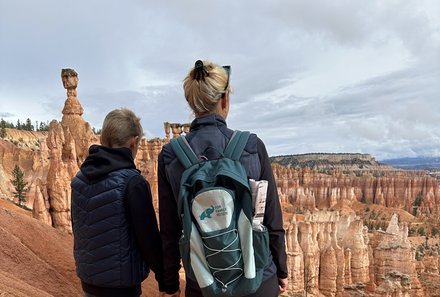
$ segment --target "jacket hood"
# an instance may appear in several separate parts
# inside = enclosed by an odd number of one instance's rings
[[[104,177],[111,172],[121,169],[136,169],[133,156],[131,150],[128,148],[111,148],[99,145],[92,145],[89,149],[89,154],[88,156],[81,166],[80,170],[85,177],[90,180],[95,180],[100,179]]]

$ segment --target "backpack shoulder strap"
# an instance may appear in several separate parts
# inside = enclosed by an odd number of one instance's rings
[[[239,160],[244,149],[247,143],[248,139],[251,133],[247,131],[243,131],[235,130],[224,152],[224,156],[233,160],[239,161]]]
[[[172,138],[170,141],[171,146],[174,152],[179,160],[185,168],[186,169],[190,167],[195,164],[199,163],[200,161],[192,149],[184,136],[181,136],[177,138]]]

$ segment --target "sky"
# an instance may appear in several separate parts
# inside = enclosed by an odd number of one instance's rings
[[[129,1],[78,0],[74,1],[52,0],[0,0],[0,117],[10,122],[29,118],[34,122],[61,120],[66,93],[60,77],[62,68],[74,68],[79,75],[78,97],[84,109],[83,118],[96,128],[100,128],[105,115],[113,109],[123,107],[131,109],[141,118],[146,138],[165,137],[163,122],[189,123],[194,118],[183,95],[182,81],[196,60],[200,59],[231,66],[231,106],[227,121],[230,128],[250,131],[257,134],[265,143],[270,156],[309,153],[369,153],[378,160],[401,157],[440,156],[440,0],[384,0],[355,1],[351,0],[315,1],[284,0],[204,1],[200,0],[170,1],[133,0]]]

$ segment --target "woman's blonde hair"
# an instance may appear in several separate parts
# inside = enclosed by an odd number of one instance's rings
[[[143,130],[141,125],[140,120],[131,110],[124,108],[119,108],[121,109],[116,109],[108,113],[104,120],[101,133],[101,144],[105,146],[112,147],[124,147],[128,145],[131,137],[139,137],[138,142],[139,142],[143,135]]]
[[[191,69],[184,80],[183,86],[186,100],[195,114],[199,115],[213,112],[216,105],[226,92],[230,92],[229,78],[229,74],[224,67],[208,61],[199,61],[196,62],[196,66]],[[200,67],[204,67],[197,69],[197,63],[202,63]],[[205,73],[200,76],[198,74],[201,70]]]

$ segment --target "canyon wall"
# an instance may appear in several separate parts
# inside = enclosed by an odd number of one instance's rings
[[[424,286],[428,280],[434,282],[440,280],[438,250],[428,250],[416,261],[415,248],[408,239],[408,226],[406,221],[400,221],[403,213],[416,215],[417,219],[439,217],[440,191],[438,180],[421,171],[401,171],[378,164],[371,156],[364,154],[333,154],[330,158],[332,163],[342,162],[342,167],[319,167],[326,163],[324,154],[307,154],[298,159],[305,165],[315,156],[314,169],[291,166],[287,167],[276,163],[272,165],[283,210],[285,224],[289,274],[289,293],[306,293],[310,296],[429,296]],[[12,195],[11,173],[16,164],[23,169],[30,188],[27,206],[33,209],[34,217],[60,230],[71,233],[70,210],[70,182],[87,156],[89,145],[100,142],[88,123],[82,118],[83,109],[77,97],[76,88],[78,81],[76,72],[70,70],[62,71],[63,84],[68,93],[62,112],[63,116],[61,121],[54,120],[50,123],[48,132],[34,132],[6,129],[7,136],[0,140],[0,197],[10,199]],[[136,158],[137,167],[150,183],[155,207],[157,208],[157,159],[162,146],[170,140],[170,128],[174,138],[190,129],[188,124],[164,123],[166,139],[142,139]],[[400,211],[399,216],[393,215],[387,227],[382,230],[368,229],[354,209],[360,205],[379,206]],[[343,161],[354,157],[354,162]]]
[[[39,179],[44,181],[47,177],[49,161],[49,150],[46,143],[47,136],[47,132],[24,131],[6,128],[6,136],[0,140],[0,199],[13,200],[12,194],[15,190],[11,182],[13,178],[12,171],[17,164],[24,173],[25,181],[29,190],[27,197],[27,201],[24,205],[31,209],[35,198],[35,193]]]
[[[306,293],[310,296],[426,296],[417,275],[414,251],[408,239],[408,231],[407,226],[398,224],[397,216],[393,216],[386,231],[374,231],[370,234],[359,218],[354,215],[342,215],[338,212],[318,211],[304,215],[295,215],[289,222],[285,223],[289,273],[289,291],[296,293]]]
[[[411,214],[419,216],[440,216],[440,186],[438,180],[421,171],[386,170],[379,173],[366,171],[361,174],[352,172],[344,173],[338,169],[324,173],[308,168],[287,168],[278,164],[272,165],[281,201],[285,204],[294,206],[299,210],[305,210],[314,211],[318,209],[333,209],[342,210],[346,208],[350,210],[353,202],[357,201],[367,204],[374,204],[390,208],[402,209]]]

